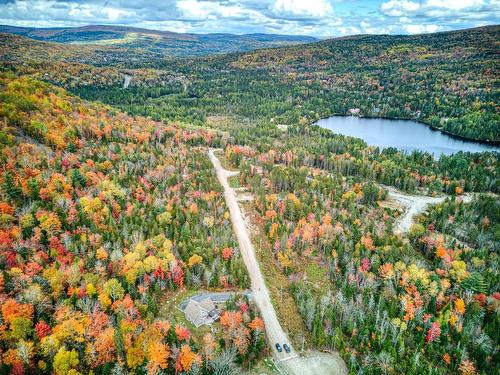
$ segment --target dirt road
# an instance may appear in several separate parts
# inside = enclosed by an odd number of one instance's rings
[[[132,77],[131,76],[126,74],[122,74],[124,79],[123,87],[124,89],[128,88],[129,85]]]
[[[259,309],[265,324],[266,332],[274,358],[280,362],[280,368],[285,372],[290,374],[301,375],[309,374],[314,375],[340,375],[347,374],[347,368],[342,358],[335,354],[312,352],[303,357],[296,353],[287,335],[282,328],[279,322],[273,306],[258,263],[255,254],[242,213],[238,205],[236,193],[229,185],[228,178],[239,173],[225,170],[214,153],[218,150],[209,149],[209,157],[216,171],[218,179],[224,190],[225,200],[230,212],[233,229],[238,241],[242,256],[251,280],[251,287],[253,298]],[[278,341],[282,347],[285,342],[291,347],[291,353],[277,352],[275,345]]]
[[[297,355],[293,348],[286,334],[283,330],[278,320],[273,306],[271,302],[269,293],[260,270],[250,238],[240,209],[238,205],[235,193],[228,183],[228,178],[239,173],[224,170],[219,160],[214,153],[213,148],[209,152],[209,157],[213,164],[219,181],[224,189],[225,200],[230,212],[233,229],[238,240],[240,250],[251,280],[251,287],[253,299],[258,306],[265,324],[266,333],[272,348],[274,357],[278,359],[283,360]],[[282,347],[285,342],[291,347],[292,352],[288,354],[283,351],[280,354],[273,345],[278,342]]]

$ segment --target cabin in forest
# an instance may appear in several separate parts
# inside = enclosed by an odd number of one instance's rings
[[[251,164],[253,165],[250,165],[250,175],[253,176],[257,174],[259,175],[263,175],[263,168],[261,166],[255,165]]]
[[[205,324],[210,325],[219,320],[221,312],[225,307],[227,301],[235,296],[235,292],[214,292],[210,293],[202,293],[192,296],[181,303],[178,308],[185,314],[186,319],[197,327]],[[252,299],[251,292],[247,291],[240,293],[250,299]]]
[[[197,327],[205,324],[209,325],[218,320],[220,315],[219,311],[210,297],[207,297],[199,302],[194,299],[190,299],[183,311],[187,320],[189,321]]]

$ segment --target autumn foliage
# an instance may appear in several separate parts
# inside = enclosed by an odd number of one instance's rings
[[[220,140],[208,130],[193,130],[140,118],[133,118],[104,106],[85,102],[68,94],[63,90],[35,80],[1,73],[0,78],[0,193],[0,372],[18,374],[45,373],[77,375],[87,373],[104,374],[130,372],[156,374],[162,371],[185,373],[196,367],[210,374],[209,362],[238,339],[232,335],[225,345],[219,342],[231,327],[224,327],[218,337],[196,340],[185,325],[171,322],[170,312],[159,313],[163,295],[184,288],[223,288],[228,285],[247,287],[248,278],[239,253],[221,249],[234,249],[237,244],[224,215],[224,200],[203,147]],[[261,335],[250,338],[249,322],[257,317],[251,308],[240,323],[244,338],[238,359],[243,366],[261,353],[248,350],[250,340],[261,342]]]

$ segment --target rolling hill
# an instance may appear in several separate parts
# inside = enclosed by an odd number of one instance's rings
[[[244,35],[224,34],[198,34],[180,33],[121,26],[94,25],[72,28],[39,28],[17,27],[5,25],[0,25],[0,33],[16,34],[38,40],[52,42],[78,44],[88,44],[104,46],[114,46],[136,48],[140,48],[166,56],[197,56],[230,52],[249,51],[262,48],[273,47],[318,41],[315,37],[266,34],[248,34]]]
[[[103,101],[131,113],[152,116],[157,119],[204,122],[207,116],[232,114],[256,120],[271,121],[282,124],[309,123],[334,114],[347,114],[351,108],[358,108],[361,116],[395,118],[416,120],[452,134],[466,138],[499,143],[500,139],[498,101],[499,66],[498,61],[499,25],[479,28],[420,35],[362,35],[324,40],[305,44],[189,58],[185,58],[199,41],[175,39],[176,52],[171,48],[161,48],[162,43],[172,43],[168,32],[159,43],[146,48],[134,43],[82,44],[66,44],[36,40],[12,34],[0,35],[0,63],[9,68],[67,88],[86,99]],[[237,36],[211,35],[212,41],[217,37],[222,43],[233,37],[267,40],[274,36]],[[132,76],[130,87],[123,91],[123,73]]]
[[[177,91],[164,92],[151,87],[146,93],[141,87],[124,92],[100,92],[86,88],[79,94],[120,106],[125,110],[150,115],[173,116],[172,109],[184,106],[188,111],[182,112],[208,115],[235,114],[256,120],[261,119],[283,124],[311,123],[334,114],[349,114],[349,109],[358,108],[360,116],[408,119],[419,121],[446,132],[466,138],[499,143],[500,139],[498,104],[500,26],[478,28],[422,35],[363,35],[325,40],[308,44],[205,57],[197,59],[153,60],[143,65],[160,71],[179,72],[189,78],[188,92],[178,85]]]

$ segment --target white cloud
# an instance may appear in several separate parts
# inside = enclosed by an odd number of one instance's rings
[[[402,16],[408,12],[416,11],[420,8],[420,4],[412,1],[404,0],[390,0],[381,4],[381,10],[386,14],[390,16],[394,16],[398,17]]]
[[[19,0],[11,3],[0,4],[0,13],[4,19],[16,20],[15,24],[21,24],[22,22],[29,21],[36,25],[49,21],[56,23],[64,21],[72,24],[93,23],[112,23],[118,20],[125,22],[136,17],[135,11],[121,8],[116,6],[78,3],[76,2],[60,2],[53,0],[31,0]]]
[[[251,15],[256,16],[257,12],[243,7],[239,5],[225,5],[215,1],[182,0],[178,0],[176,5],[178,10],[182,13],[183,16],[189,19],[198,20],[213,19],[217,17],[232,18],[250,17]]]
[[[362,31],[362,33],[371,34],[379,34],[383,33],[379,28],[375,27],[373,27],[371,23],[367,20],[366,19],[360,22],[360,26]]]
[[[425,4],[426,7],[432,7],[450,9],[455,10],[459,10],[473,7],[477,7],[481,6],[485,4],[483,0],[428,0]]]
[[[410,34],[414,34],[433,33],[438,31],[442,29],[441,28],[440,26],[433,24],[429,24],[425,25],[421,24],[410,24],[406,25],[403,25],[403,29],[409,33]]]
[[[341,35],[343,36],[348,35],[352,35],[361,34],[361,30],[357,27],[353,26],[347,26],[345,27],[339,27],[338,29]]]
[[[488,15],[492,16],[500,10],[500,2],[497,0],[432,0],[428,0],[417,2],[409,0],[390,0],[383,2],[380,6],[380,10],[386,15],[396,17],[407,17],[411,16],[428,17],[442,17],[452,19],[458,16],[463,17],[481,18]]]
[[[276,13],[285,15],[289,15],[299,17],[325,17],[329,16],[333,14],[333,8],[331,4],[326,0],[275,0],[272,10]]]
[[[322,0],[119,0],[0,0],[0,24],[34,27],[51,27],[80,26],[90,24],[111,24],[133,26],[180,32],[207,33],[221,32],[238,34],[259,32],[321,36],[334,36],[364,33],[373,34],[392,34],[428,32],[473,27],[490,24],[497,24],[500,17],[500,0],[378,0],[368,1]]]
[[[357,33],[370,34],[389,34],[393,33],[396,29],[396,25],[392,24],[388,24],[385,20],[378,20],[378,21],[371,19],[364,19],[359,23],[360,29]]]

